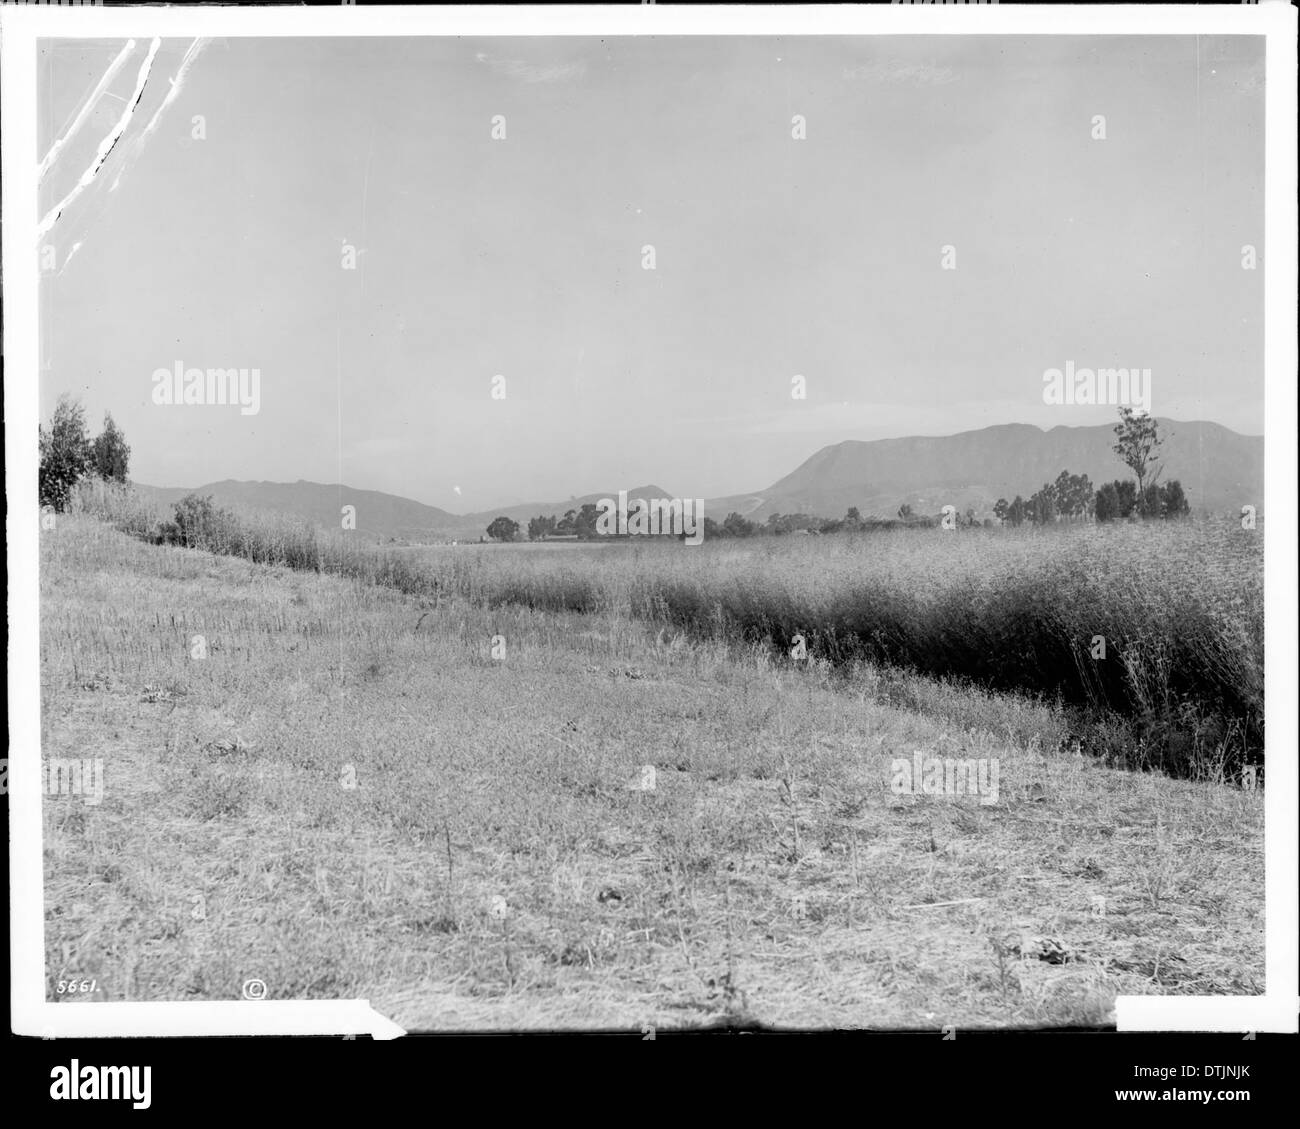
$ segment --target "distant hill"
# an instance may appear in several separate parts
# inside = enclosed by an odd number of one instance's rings
[[[325,528],[339,529],[344,505],[356,506],[356,531],[375,540],[439,541],[453,539],[478,539],[495,517],[504,515],[526,526],[529,519],[540,516],[562,517],[568,509],[579,510],[584,503],[597,504],[602,497],[617,498],[617,491],[595,493],[564,501],[530,503],[459,515],[406,498],[377,491],[359,490],[344,486],[303,481],[288,483],[226,480],[192,488],[158,487],[135,483],[137,490],[168,507],[188,494],[211,495],[216,505],[248,512],[281,513],[303,518]],[[628,491],[629,501],[641,497],[672,497],[659,486],[647,485]]]
[[[987,516],[999,497],[1028,496],[1063,470],[1087,474],[1095,485],[1131,474],[1113,453],[1113,426],[1040,428],[1012,423],[946,436],[844,442],[823,448],[764,491],[705,500],[705,514],[720,522],[732,510],[759,522],[776,513],[840,517],[853,505],[865,516],[892,517],[904,502],[920,513],[937,513],[946,503]],[[329,528],[339,528],[342,505],[355,505],[358,532],[377,540],[432,541],[479,538],[495,516],[507,516],[525,526],[533,516],[556,516],[606,497],[617,498],[617,490],[593,493],[563,501],[527,503],[460,515],[392,494],[310,482],[281,483],[225,480],[192,489],[136,486],[168,506],[189,493],[210,494],[219,505],[246,510],[288,513]],[[1263,437],[1243,436],[1215,423],[1159,420],[1164,481],[1180,479],[1193,509],[1237,513],[1245,503],[1263,510]],[[654,484],[628,491],[629,498],[674,496]]]
[[[904,502],[920,513],[936,513],[945,503],[987,514],[999,497],[1028,496],[1063,470],[1087,474],[1095,485],[1131,474],[1113,452],[1113,425],[1043,429],[1023,424],[1008,424],[947,436],[844,442],[823,448],[767,490],[706,501],[705,513],[719,521],[733,510],[758,521],[774,513],[803,513],[840,517],[852,505],[864,515],[893,516]],[[1217,424],[1158,419],[1164,470],[1159,481],[1180,480],[1194,510],[1235,511],[1247,502],[1263,509],[1263,438],[1243,436]]]
[[[355,505],[357,530],[365,536],[380,540],[392,537],[413,540],[433,539],[446,529],[464,520],[448,512],[413,500],[377,491],[358,490],[345,486],[299,481],[292,483],[224,480],[193,488],[162,488],[135,484],[139,491],[169,506],[188,494],[211,495],[217,505],[238,510],[290,514],[331,530],[341,528],[342,506]]]

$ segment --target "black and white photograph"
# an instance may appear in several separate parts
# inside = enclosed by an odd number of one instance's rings
[[[10,614],[37,634],[9,659],[36,728],[10,770],[28,793],[42,1015],[138,1003],[262,1009],[291,1002],[363,1001],[388,1032],[535,1032],[1116,1030],[1130,999],[1189,1018],[1296,985],[1277,961],[1266,901],[1266,805],[1279,780],[1276,834],[1295,838],[1295,618],[1266,616],[1266,598],[1295,601],[1295,373],[1266,355],[1266,329],[1294,342],[1294,275],[1276,274],[1266,216],[1268,40],[1260,24],[1215,33],[1098,31],[868,34],[746,31],[681,34],[521,31],[488,33],[328,32],[171,33],[161,13],[117,33],[37,36],[31,102],[5,105],[6,225],[11,177],[36,207],[5,240],[5,342],[31,337],[25,408],[7,411],[11,572],[16,520],[27,529],[30,586],[9,589]],[[28,318],[9,304],[26,281]]]

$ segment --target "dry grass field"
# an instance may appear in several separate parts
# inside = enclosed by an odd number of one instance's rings
[[[711,643],[759,645],[781,659],[828,663],[851,680],[862,670],[921,674],[949,685],[1008,692],[1059,705],[1068,742],[1112,765],[1213,782],[1241,783],[1251,773],[1262,779],[1264,740],[1263,528],[1226,516],[1189,520],[942,531],[927,527],[820,537],[768,536],[687,546],[663,537],[571,545],[490,544],[395,550],[274,514],[231,513],[193,498],[177,507],[173,523],[133,490],[83,485],[77,506],[140,538],[361,580],[419,597],[433,606],[457,597],[474,605],[633,618],[659,631]],[[1054,745],[1059,735],[1044,730],[1042,740]],[[962,705],[962,694],[949,694],[947,704]]]
[[[920,1028],[1105,1023],[1117,994],[1245,994],[1263,991],[1263,794],[1224,783],[1121,770],[1075,750],[1061,706],[941,683],[877,663],[867,651],[832,665],[824,647],[797,664],[775,650],[811,600],[831,618],[856,581],[836,555],[776,573],[747,547],[694,593],[726,589],[721,616],[739,617],[762,590],[795,600],[794,617],[710,632],[683,621],[689,583],[647,550],[628,551],[621,565],[567,553],[502,555],[475,550],[436,567],[437,586],[423,586],[390,554],[383,576],[306,571],[138,540],[89,515],[71,514],[41,534],[41,691],[43,756],[103,760],[103,802],[63,795],[45,798],[46,934],[50,999],[62,978],[95,979],[94,1000],[232,999],[257,978],[271,999],[365,997],[409,1029],[628,1028],[733,1024]],[[967,796],[900,794],[891,789],[891,761],[923,755],[998,761],[998,802]],[[1005,562],[987,575],[1012,575],[1017,542],[1003,541]],[[936,561],[930,575],[963,576],[956,558]],[[1185,569],[1193,609],[1205,586]],[[665,600],[657,618],[643,613],[650,594]],[[973,537],[947,551],[975,553]]]

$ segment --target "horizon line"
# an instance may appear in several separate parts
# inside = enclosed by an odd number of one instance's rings
[[[456,519],[466,519],[493,511],[531,506],[553,506],[564,503],[553,501],[530,501],[508,502],[457,513],[417,498],[368,487],[359,487],[340,482],[332,483],[299,478],[292,481],[268,479],[242,479],[229,477],[207,481],[194,486],[160,486],[131,479],[131,485],[158,490],[197,490],[224,482],[253,485],[291,486],[300,484],[331,489],[375,493],[412,502],[440,512]],[[713,495],[714,500],[759,496],[800,468],[822,451],[853,443],[869,444],[914,439],[943,439],[1010,427],[1028,427],[1046,435],[1058,430],[1076,430],[1114,427],[1110,424],[1056,424],[1051,429],[1018,420],[939,435],[906,434],[865,440],[848,439],[822,444],[793,468],[761,490],[741,491]],[[1179,425],[1214,425],[1242,438],[1263,440],[1264,436],[1240,432],[1217,421],[1205,419],[1181,420],[1166,416],[1153,415],[1153,419]],[[627,493],[632,494],[653,489],[662,493],[662,488],[653,483],[631,488]],[[600,493],[588,491],[582,494],[572,495],[565,501],[577,501]]]

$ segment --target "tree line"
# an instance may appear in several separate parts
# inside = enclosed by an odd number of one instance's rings
[[[1102,523],[1138,517],[1146,519],[1184,517],[1191,511],[1180,481],[1173,480],[1161,486],[1158,481],[1161,468],[1155,465],[1162,441],[1155,420],[1122,406],[1113,451],[1134,474],[1134,480],[1113,480],[1094,490],[1087,476],[1062,471],[1054,483],[1045,484],[1027,500],[1018,495],[1010,502],[1000,497],[993,512],[1003,524],[1018,526],[1027,522],[1038,524],[1066,520],[1093,519]]]
[[[526,536],[529,541],[543,540],[549,537],[576,537],[580,539],[592,539],[597,536],[596,523],[600,510],[594,503],[586,503],[579,509],[570,509],[561,517],[551,516],[538,516],[529,520],[526,529]],[[521,539],[521,524],[504,515],[496,517],[486,528],[487,537],[500,541],[515,541]]]
[[[1188,515],[1191,509],[1179,480],[1159,484],[1158,455],[1162,442],[1155,419],[1121,406],[1113,452],[1131,470],[1134,479],[1117,479],[1095,488],[1088,476],[1062,470],[1054,482],[1044,484],[1029,497],[999,498],[993,508],[994,517],[1003,525],[1046,524],[1080,521],[1107,522],[1132,519],[1178,518]],[[830,519],[802,513],[769,515],[765,522],[751,520],[733,511],[720,522],[706,516],[703,523],[705,538],[737,538],[798,533],[824,534],[917,525],[939,525],[942,517],[916,514],[910,504],[900,506],[896,519],[863,518],[857,507],[850,507],[842,519]],[[528,521],[527,538],[534,541],[559,536],[595,539],[597,507],[590,503],[577,510],[568,510],[563,517],[537,516]],[[503,515],[487,526],[487,535],[497,540],[518,540],[521,526]],[[957,526],[981,525],[972,507],[955,517]],[[993,525],[988,518],[982,524]]]

